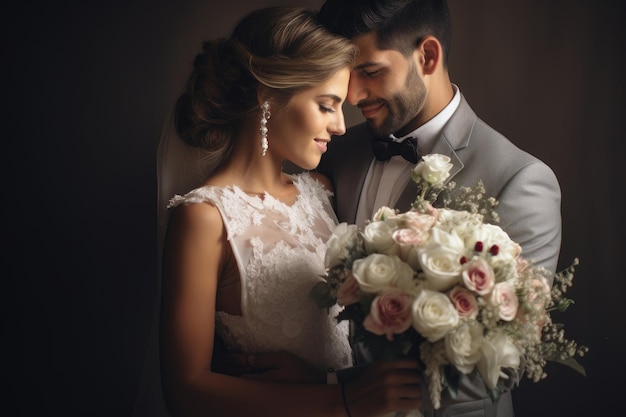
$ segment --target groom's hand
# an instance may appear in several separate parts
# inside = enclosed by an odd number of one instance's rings
[[[214,372],[233,376],[287,383],[326,383],[326,374],[316,369],[303,360],[287,352],[267,353],[261,353],[250,355],[228,351],[220,338],[215,337],[211,368]]]
[[[406,411],[418,409],[422,406],[422,399],[421,378],[417,361],[410,359],[399,359],[392,361],[378,361],[364,367],[363,371],[351,382],[344,384],[345,394],[345,403],[350,415],[354,417],[368,415],[379,415],[394,411]]]
[[[219,336],[215,336],[214,343],[211,366],[211,371],[232,376],[240,376],[249,374],[253,371],[248,364],[247,355],[227,350],[222,340]]]
[[[247,355],[239,353],[224,351],[218,353],[214,353],[212,360],[211,371],[232,376],[241,376],[249,374],[253,372],[252,368],[248,364]]]
[[[247,378],[276,382],[287,383],[326,383],[326,374],[313,367],[307,362],[287,352],[278,352],[274,353],[262,353],[250,355],[247,358],[248,366],[252,369],[252,373],[243,376]]]

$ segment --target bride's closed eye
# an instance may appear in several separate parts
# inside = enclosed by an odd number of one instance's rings
[[[320,110],[324,112],[334,113],[337,111],[331,106],[325,105],[323,104],[319,104],[319,106]]]

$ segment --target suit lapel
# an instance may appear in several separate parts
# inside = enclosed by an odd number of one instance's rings
[[[462,94],[459,106],[443,129],[431,152],[438,153],[449,156],[453,165],[450,175],[447,181],[451,181],[464,167],[463,163],[456,153],[456,151],[463,149],[469,146],[472,132],[477,120],[477,116],[470,107]]]
[[[469,146],[470,139],[473,127],[476,122],[477,117],[463,96],[461,94],[461,101],[457,109],[444,127],[439,137],[435,142],[430,154],[441,154],[450,157],[453,165],[448,178],[447,182],[451,181],[464,167],[463,163],[456,153],[456,151]],[[413,201],[415,200],[418,191],[413,181],[410,181],[398,200],[396,208],[402,211],[409,210]]]

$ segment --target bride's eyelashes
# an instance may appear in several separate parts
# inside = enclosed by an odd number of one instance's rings
[[[328,106],[323,104],[319,104],[319,106],[320,110],[324,112],[335,113],[336,111],[332,106]]]

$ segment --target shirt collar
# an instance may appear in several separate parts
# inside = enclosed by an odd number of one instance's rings
[[[396,137],[392,134],[390,135],[391,139],[397,142],[401,142],[409,137],[415,137],[419,138],[418,146],[422,155],[426,154],[431,150],[445,125],[459,106],[461,99],[460,91],[457,85],[453,84],[452,85],[454,92],[452,100],[440,112],[427,122],[408,134],[400,137]]]

